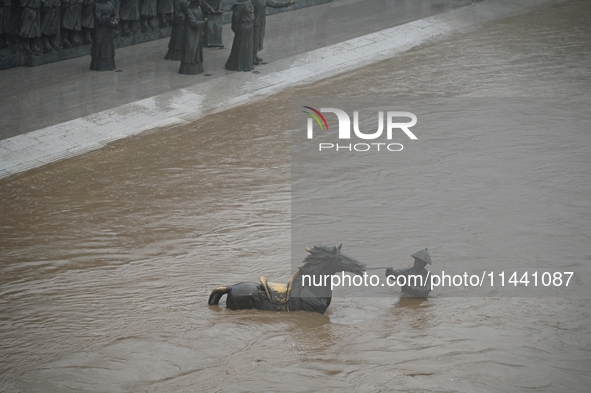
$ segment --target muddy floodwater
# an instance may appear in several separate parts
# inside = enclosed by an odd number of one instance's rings
[[[572,288],[526,297],[503,296],[500,291],[472,297],[436,289],[428,301],[403,299],[394,288],[384,288],[372,298],[337,289],[327,314],[236,311],[207,306],[208,293],[218,285],[257,280],[262,274],[275,281],[288,281],[291,268],[291,205],[290,114],[293,97],[408,96],[434,98],[555,98],[575,109],[591,99],[591,2],[584,0],[556,1],[528,12],[433,41],[387,61],[205,118],[195,123],[127,139],[90,154],[40,168],[0,181],[0,392],[392,392],[587,392],[591,383],[591,318],[589,285],[591,256],[591,127],[562,135],[556,128],[531,135],[515,132],[500,154],[480,154],[477,161],[464,161],[482,135],[462,133],[463,143],[445,134],[421,151],[437,163],[430,172],[397,177],[396,190],[417,202],[391,206],[409,229],[379,247],[392,258],[385,260],[367,260],[372,251],[364,246],[363,233],[342,248],[370,266],[408,266],[418,244],[430,247],[434,271],[447,267],[475,271],[489,269],[501,258],[542,259],[546,267],[574,270]],[[413,228],[413,220],[428,220],[429,232]],[[552,123],[555,112],[541,113],[537,121]],[[416,205],[430,206],[428,218],[413,210]],[[467,252],[466,244],[496,252]],[[337,171],[332,184],[346,181],[346,175]],[[453,181],[453,194],[444,186]],[[510,162],[526,166],[521,172]],[[324,241],[310,238],[308,245]],[[531,196],[528,190],[544,191]]]

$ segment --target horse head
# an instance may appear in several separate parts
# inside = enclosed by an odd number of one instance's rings
[[[366,269],[365,264],[346,254],[341,252],[342,244],[338,246],[328,246],[320,245],[312,247],[306,247],[306,249],[310,254],[304,260],[305,264],[304,267],[323,266],[328,266],[330,271],[326,272],[329,274],[333,274],[337,272],[344,271],[350,272],[361,276]]]

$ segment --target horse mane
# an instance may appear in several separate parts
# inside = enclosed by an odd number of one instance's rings
[[[327,259],[334,259],[339,256],[341,245],[338,247],[334,246],[316,245],[313,248],[307,247],[306,246],[306,250],[310,253],[303,259],[303,265],[299,267],[300,272],[307,270],[306,267],[310,268],[314,268],[319,264]]]

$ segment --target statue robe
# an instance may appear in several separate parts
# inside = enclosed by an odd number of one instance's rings
[[[236,71],[250,71],[254,68],[253,59],[253,25],[254,13],[252,3],[248,0],[239,0],[232,8],[233,13],[232,18],[232,29],[235,34],[230,55],[225,65],[225,69]]]
[[[107,71],[116,69],[114,58],[115,54],[114,31],[113,21],[116,21],[116,12],[114,7],[109,1],[104,3],[95,3],[94,7],[95,23],[95,35],[91,49],[91,62],[90,69],[98,71]]]

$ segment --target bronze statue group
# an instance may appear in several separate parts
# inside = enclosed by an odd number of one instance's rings
[[[203,43],[209,47],[223,47],[221,31],[222,27],[222,13],[220,0],[173,0],[172,27],[166,60],[180,61],[179,74],[195,75],[204,72],[203,63]],[[229,58],[225,65],[226,69],[234,71],[250,71],[263,60],[258,55],[258,51],[262,50],[266,23],[266,7],[283,8],[295,4],[295,0],[276,1],[272,0],[237,0],[232,7],[232,30],[235,34]],[[96,0],[94,7],[95,26],[91,52],[91,70],[115,70],[114,58],[115,54],[114,31],[118,23],[116,7],[108,0]],[[120,13],[122,35],[132,31],[133,26],[129,26],[127,11],[123,6],[127,0],[121,0]],[[141,20],[145,29],[150,29],[152,19]]]
[[[93,32],[97,35],[97,25],[105,16],[105,6],[95,4],[106,4],[101,0],[0,0],[0,49],[11,48],[17,52],[21,51],[29,55],[53,52],[89,44],[93,41]],[[162,27],[168,27],[173,11],[172,0],[108,0],[115,15],[112,19],[117,20],[119,29],[109,23],[115,34],[125,37],[142,32],[143,33],[160,29]]]
[[[204,40],[207,46],[214,47],[223,47],[221,39],[221,20],[222,12],[220,9],[220,3],[218,0],[215,8],[209,3],[202,0],[174,0],[173,3],[174,8],[172,30],[167,53],[165,56],[165,60],[181,61],[179,73],[184,74],[193,75],[204,72],[203,67],[203,48]]]
[[[166,60],[180,61],[179,74],[194,75],[204,72],[203,63],[203,46],[223,48],[222,37],[222,13],[220,0],[173,0],[172,27]],[[263,60],[256,53],[263,49],[263,43],[266,20],[266,7],[284,8],[294,4],[295,0],[276,1],[272,0],[237,0],[232,7],[232,30],[235,34],[229,58],[225,65],[226,69],[236,71],[250,71]],[[92,44],[91,55],[91,70],[115,70],[114,55],[114,29],[117,25],[117,14],[114,6],[107,0],[96,0],[95,9],[95,37]],[[131,29],[125,25],[127,16],[122,11],[120,17],[123,25],[121,29],[123,35]],[[149,19],[143,26],[147,29],[151,28]],[[120,0],[122,3],[129,0]]]
[[[222,17],[221,0],[0,0],[0,50],[6,47],[32,55],[74,48],[84,44],[91,45],[91,70],[106,71],[115,70],[115,37],[126,37],[158,30],[171,26],[171,35],[165,60],[181,61],[179,73],[193,75],[203,72],[203,47],[222,47]],[[225,65],[226,69],[236,71],[250,71],[263,60],[256,54],[263,49],[267,7],[282,8],[295,4],[295,0],[235,0],[232,9],[231,28],[235,35],[228,60]]]
[[[181,61],[179,74],[195,75],[204,72],[203,63],[203,43],[209,47],[223,47],[222,38],[222,13],[220,0],[172,0],[172,27],[166,60]],[[250,71],[263,60],[256,54],[262,49],[266,22],[266,7],[283,8],[295,4],[295,0],[276,1],[272,0],[237,0],[232,7],[232,30],[235,34],[229,58],[225,65],[226,69],[234,71]],[[113,31],[117,24],[117,13],[115,7],[107,0],[96,0],[95,9],[95,37],[92,44],[91,59],[91,70],[115,70],[114,55],[114,38]],[[123,7],[128,0],[121,0],[120,18],[122,35],[128,34],[133,28],[129,23],[128,9]],[[142,19],[142,27],[150,30],[152,19]],[[134,12],[139,12],[135,7]]]
[[[203,48],[204,40],[208,47],[223,47],[221,36],[222,21],[219,3],[214,7],[204,0],[174,0],[173,26],[168,51],[164,59],[182,61],[178,73],[192,75],[204,72],[203,65]],[[234,37],[230,55],[225,65],[226,69],[234,71],[252,71],[254,67],[262,62],[262,58],[258,57],[257,52],[263,49],[263,43],[266,21],[266,7],[283,8],[295,4],[295,0],[278,1],[272,0],[237,0],[232,7],[232,15],[231,28],[234,33]]]

